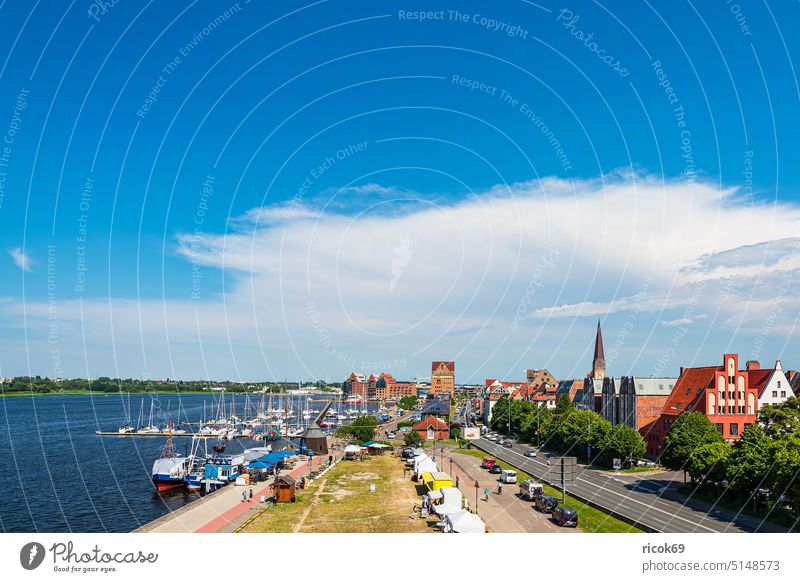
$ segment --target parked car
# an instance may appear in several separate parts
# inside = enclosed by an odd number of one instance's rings
[[[543,495],[544,489],[542,484],[529,479],[525,479],[520,484],[520,498],[527,500],[534,500],[539,496]]]
[[[502,467],[498,464],[494,464],[488,471],[492,474],[501,474],[502,472]]]
[[[552,496],[543,495],[536,498],[534,503],[534,507],[537,511],[541,512],[548,513],[552,512],[558,505],[558,501]]]
[[[500,476],[500,480],[502,483],[511,484],[517,482],[517,476],[516,471],[512,470],[502,470]]]
[[[565,506],[553,508],[551,519],[558,525],[562,527],[578,527],[578,516],[577,511]]]
[[[484,458],[481,464],[481,467],[485,469],[491,469],[496,463],[495,459],[494,459],[490,457],[486,457],[488,458]]]
[[[537,452],[533,449],[529,449],[524,452],[525,456],[528,457],[534,458],[537,456]]]
[[[390,439],[395,439],[396,437],[396,433],[394,432],[388,432],[387,437]]]

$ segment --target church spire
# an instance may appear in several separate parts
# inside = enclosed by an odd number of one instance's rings
[[[602,383],[605,377],[606,368],[600,320],[598,320],[595,343],[594,356],[591,375],[594,381]]]
[[[605,362],[602,334],[601,329],[600,320],[598,319],[596,336],[594,354],[594,363],[601,361]]]

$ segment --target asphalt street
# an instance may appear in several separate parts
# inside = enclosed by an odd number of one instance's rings
[[[680,483],[672,478],[675,474],[657,474],[644,477],[634,474],[604,472],[578,465],[574,483],[567,486],[567,491],[602,508],[634,521],[656,532],[675,533],[762,532],[786,532],[787,528],[702,501],[685,498],[675,490]],[[536,458],[525,457],[524,453],[530,446],[516,444],[509,449],[482,438],[471,443],[475,446],[521,470],[556,486],[560,484],[560,470],[558,457],[551,458],[552,465],[548,466],[543,452]]]

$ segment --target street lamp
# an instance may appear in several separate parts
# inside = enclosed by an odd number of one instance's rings
[[[476,479],[474,484],[475,488],[475,513],[478,514],[478,505],[479,487],[479,483],[477,479]]]
[[[587,462],[591,465],[591,411],[587,410],[588,427],[587,450]]]

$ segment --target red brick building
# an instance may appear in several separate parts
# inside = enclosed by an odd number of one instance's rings
[[[433,361],[432,365],[431,384],[429,394],[435,396],[446,393],[453,397],[455,387],[454,379],[455,371],[455,363],[451,361]]]
[[[680,414],[689,411],[698,411],[707,416],[729,443],[738,439],[747,425],[756,422],[758,410],[758,389],[750,386],[748,371],[739,369],[738,354],[725,354],[722,366],[714,366],[683,369],[658,419],[645,434],[649,454],[656,456],[661,453],[666,435]]]
[[[376,398],[380,400],[396,400],[408,396],[412,396],[416,397],[418,393],[416,382],[408,382],[398,381],[390,374],[382,372],[375,382],[375,386]]]
[[[430,415],[412,426],[413,430],[417,431],[423,439],[430,440],[438,440],[447,439],[449,435],[448,426],[446,422],[437,418],[432,415]]]

